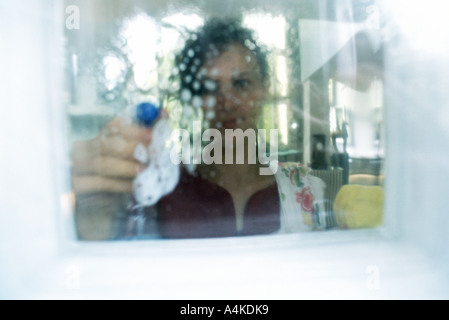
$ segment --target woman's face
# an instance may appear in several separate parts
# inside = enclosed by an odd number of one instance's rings
[[[205,62],[200,71],[203,91],[202,95],[205,118],[209,121],[210,128],[215,128],[221,131],[240,128],[244,130],[251,128],[255,129],[258,116],[263,102],[267,95],[268,88],[261,76],[260,68],[256,61],[255,56],[246,48],[240,44],[230,45],[220,55]]]

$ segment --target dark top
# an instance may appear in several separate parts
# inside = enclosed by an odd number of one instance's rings
[[[255,193],[248,201],[245,208],[243,230],[237,232],[234,204],[231,196],[227,190],[202,178],[197,174],[190,174],[183,168],[179,183],[174,191],[160,200],[157,206],[145,209],[146,222],[151,221],[150,216],[157,220],[157,232],[161,238],[190,238],[221,237],[246,235],[269,234],[280,229],[280,201],[276,183]],[[124,234],[131,236],[136,231],[128,227]],[[150,226],[145,225],[145,233],[149,232]]]

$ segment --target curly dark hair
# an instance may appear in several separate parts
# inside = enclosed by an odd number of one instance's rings
[[[242,26],[240,20],[236,19],[224,19],[212,18],[206,22],[204,26],[199,31],[192,33],[181,52],[176,56],[175,63],[179,72],[180,82],[180,92],[185,89],[189,90],[192,96],[201,95],[204,89],[191,80],[196,77],[201,67],[207,60],[217,56],[223,52],[230,44],[240,44],[246,47],[253,54],[260,69],[261,76],[263,81],[268,80],[268,64],[266,54],[266,50],[257,44],[253,31]]]

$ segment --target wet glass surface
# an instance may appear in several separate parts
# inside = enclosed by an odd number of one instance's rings
[[[240,4],[233,2],[168,1],[164,3],[135,1],[111,3],[106,1],[79,2],[79,25],[65,30],[67,114],[71,129],[73,190],[76,197],[75,218],[80,239],[137,239],[244,235],[249,224],[259,225],[252,234],[376,227],[382,224],[385,145],[383,110],[383,49],[385,38],[385,22],[376,1],[285,1],[279,4],[256,0]],[[134,107],[143,101],[162,109],[162,118],[149,129],[136,125]],[[203,187],[206,182],[212,184],[206,189],[218,188],[214,205],[210,204]],[[241,137],[242,149],[229,157],[226,152],[237,146]],[[237,135],[227,139],[226,130],[233,130]],[[253,169],[271,169],[272,173],[265,174]],[[228,223],[233,231],[220,233]],[[179,232],[184,228],[192,228],[190,233]],[[200,188],[194,195],[189,193],[192,188]],[[192,177],[201,181],[185,182]],[[209,23],[219,18],[216,26]],[[222,214],[212,218],[217,210]],[[278,186],[271,193],[270,186]]]

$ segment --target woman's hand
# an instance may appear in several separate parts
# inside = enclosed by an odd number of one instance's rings
[[[148,160],[147,147],[151,141],[152,137],[152,129],[136,125],[123,118],[114,118],[107,126],[97,137],[91,140],[75,142],[72,149],[73,171],[73,187],[76,194],[82,194],[96,192],[105,192],[128,193],[132,193],[132,182],[135,177],[144,167]]]

